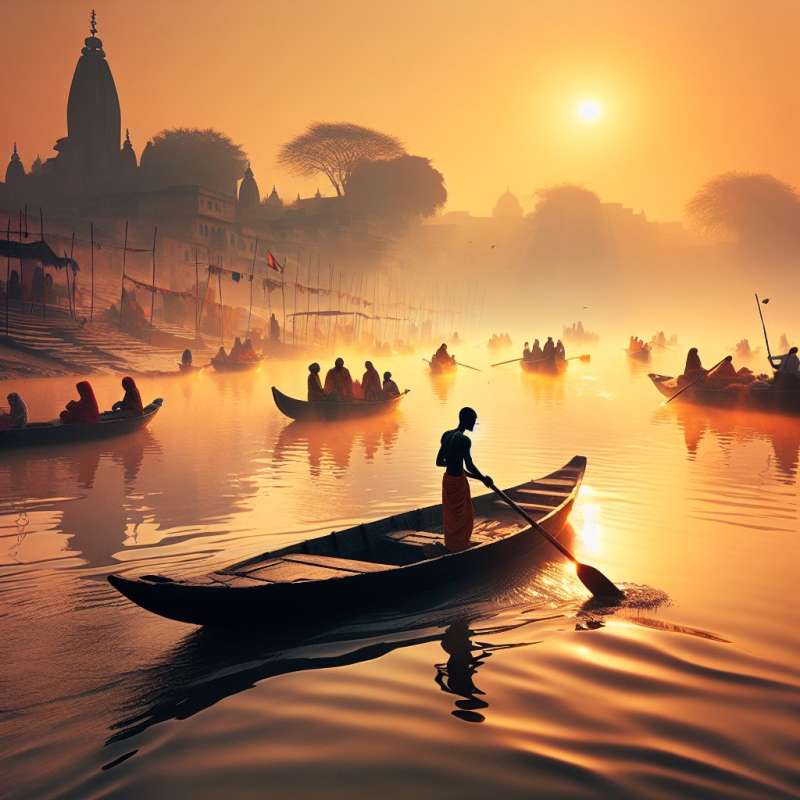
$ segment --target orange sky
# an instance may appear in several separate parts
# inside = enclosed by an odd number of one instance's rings
[[[283,197],[332,190],[321,180],[301,180],[278,169],[274,159],[279,145],[314,120],[349,120],[399,135],[411,153],[428,156],[445,175],[450,197],[447,210],[467,209],[485,215],[508,183],[529,208],[536,188],[571,180],[659,219],[680,218],[687,198],[705,179],[726,170],[766,171],[800,185],[798,101],[800,4],[794,0],[663,2],[648,0],[477,2],[470,0],[360,0],[271,2],[239,0],[223,6],[218,0],[111,2],[97,0],[98,27],[120,94],[123,118],[138,154],[149,136],[168,126],[210,126],[223,130],[247,149],[263,193],[275,182]],[[46,157],[56,139],[66,134],[66,98],[74,66],[87,32],[89,5],[61,0],[30,0],[4,8],[0,37],[4,60],[0,88],[0,150],[3,166],[15,139],[27,168],[37,152]],[[605,105],[604,118],[592,126],[579,123],[574,108],[583,97],[595,97]]]

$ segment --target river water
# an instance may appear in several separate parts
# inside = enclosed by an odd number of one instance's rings
[[[273,407],[269,384],[302,397],[306,364],[268,364],[250,375],[141,378],[142,398],[164,397],[164,407],[147,433],[109,442],[0,454],[0,772],[2,797],[404,797],[800,797],[800,637],[797,626],[799,420],[662,406],[642,367],[628,363],[619,349],[600,350],[589,365],[574,362],[561,380],[523,376],[515,365],[488,370],[489,354],[475,347],[460,354],[485,371],[460,370],[453,378],[433,381],[418,357],[377,362],[412,390],[394,417],[333,427],[292,425]],[[615,610],[592,609],[582,588],[556,556],[546,552],[502,583],[388,616],[369,611],[314,632],[289,632],[281,638],[211,634],[148,614],[117,595],[104,579],[110,571],[198,574],[308,536],[439,500],[440,475],[433,463],[439,437],[466,403],[480,413],[473,446],[476,463],[504,486],[546,474],[580,453],[589,465],[566,538],[579,556],[629,588],[630,600]],[[16,382],[36,419],[52,417],[74,393],[73,379]],[[100,405],[108,406],[121,393],[117,378],[93,379]],[[673,373],[683,354],[663,353],[651,369]]]

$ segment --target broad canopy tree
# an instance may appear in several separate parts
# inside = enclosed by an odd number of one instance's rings
[[[692,221],[705,231],[731,235],[747,248],[759,250],[783,249],[788,246],[793,250],[800,245],[800,196],[791,186],[768,174],[751,174],[730,172],[716,177],[703,186],[688,203],[687,212]]]
[[[364,160],[355,165],[347,185],[346,202],[355,215],[382,218],[385,222],[404,223],[416,218],[431,216],[446,203],[447,195],[443,175],[432,167],[429,160],[418,156],[403,155],[395,158],[380,160]]]
[[[317,122],[311,124],[305,132],[283,145],[278,156],[279,163],[300,175],[310,176],[321,173],[326,176],[340,197],[346,193],[355,165],[364,160],[373,161],[398,157],[405,153],[402,143],[393,136],[351,123],[325,123]]]
[[[161,131],[147,144],[141,156],[140,171],[142,188],[155,189],[178,185],[198,185],[229,195],[236,195],[236,181],[243,176],[246,165],[246,153],[226,135],[212,129],[199,129],[177,128]]]

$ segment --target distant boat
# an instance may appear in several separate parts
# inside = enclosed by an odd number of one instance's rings
[[[651,344],[646,344],[637,350],[632,350],[626,347],[625,351],[629,358],[645,362],[650,360],[652,352]]]
[[[253,370],[259,367],[263,357],[258,357],[257,359],[247,360],[233,360],[229,359],[222,361],[215,358],[211,360],[211,364],[217,372],[243,372]]]
[[[155,417],[164,402],[160,397],[145,407],[142,415],[132,416],[118,412],[105,412],[100,415],[100,421],[95,423],[82,423],[64,424],[59,420],[29,423],[25,428],[0,431],[0,449],[31,446],[52,445],[94,440],[133,433],[147,426]]]
[[[781,413],[800,414],[800,388],[783,389],[775,386],[773,380],[755,382],[748,384],[733,384],[728,387],[701,382],[683,392],[674,402],[679,402],[713,406],[742,408]],[[658,391],[665,397],[670,397],[683,388],[674,377],[650,373],[649,377]]]
[[[522,370],[529,373],[552,374],[560,374],[567,370],[568,362],[563,358],[542,358],[534,360],[523,359],[520,362]]]
[[[252,631],[271,627],[317,625],[323,617],[338,619],[366,608],[402,606],[406,597],[416,597],[422,589],[465,584],[476,585],[497,571],[514,568],[544,543],[540,534],[526,524],[492,492],[474,498],[475,520],[472,548],[451,554],[444,547],[441,504],[405,512],[265,553],[201,577],[181,579],[154,574],[131,578],[117,573],[107,576],[112,586],[135,603],[156,614],[182,622],[227,628],[244,627]],[[577,455],[563,467],[539,480],[530,480],[505,492],[553,536],[558,536],[568,519],[586,468],[586,458]]]
[[[332,420],[365,417],[389,412],[395,410],[407,392],[393,398],[374,401],[358,400],[345,401],[327,400],[312,402],[297,399],[286,395],[276,388],[272,386],[272,393],[276,407],[286,416],[295,420]]]

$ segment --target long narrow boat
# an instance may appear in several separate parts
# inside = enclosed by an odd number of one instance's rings
[[[389,412],[397,408],[400,402],[408,391],[394,398],[375,401],[356,400],[348,401],[329,400],[314,402],[297,399],[284,394],[272,386],[272,394],[277,408],[286,416],[295,420],[335,420],[370,416]]]
[[[424,359],[429,364],[429,370],[432,375],[449,375],[455,373],[457,369],[457,365],[455,362],[447,363],[437,360],[432,360]]]
[[[250,371],[258,368],[263,358],[260,357],[256,359],[243,361],[233,360],[220,361],[215,358],[211,360],[211,364],[217,372],[241,372]]]
[[[800,413],[800,388],[782,389],[774,385],[774,381],[759,380],[752,383],[729,387],[700,383],[688,389],[676,398],[676,402],[680,402],[731,408],[745,408],[795,414]],[[676,378],[649,372],[649,377],[658,391],[665,397],[672,397],[681,387]]]
[[[257,628],[318,624],[321,617],[340,618],[361,609],[402,605],[406,597],[415,596],[423,589],[467,583],[475,585],[499,570],[507,570],[521,563],[534,549],[550,546],[492,492],[474,499],[475,523],[472,548],[452,554],[444,550],[441,505],[413,510],[267,552],[202,577],[181,579],[155,574],[132,577],[110,574],[107,580],[126,597],[147,610],[172,619],[193,624],[226,627],[246,626]],[[507,489],[506,493],[553,536],[559,535],[572,509],[586,466],[586,457],[575,456],[568,464],[545,477]]]
[[[48,422],[30,423],[24,428],[0,431],[0,449],[79,442],[129,434],[145,427],[153,420],[164,402],[160,397],[144,407],[144,413],[140,416],[131,416],[115,412],[103,412],[98,423],[64,424],[58,420]]]
[[[530,360],[522,359],[520,363],[522,370],[529,373],[549,374],[553,375],[563,373],[567,368],[567,361],[562,358],[540,358],[542,359]]]
[[[626,347],[625,351],[629,358],[636,360],[645,362],[650,360],[652,351],[652,347],[650,344],[646,344],[638,350],[632,350]]]

